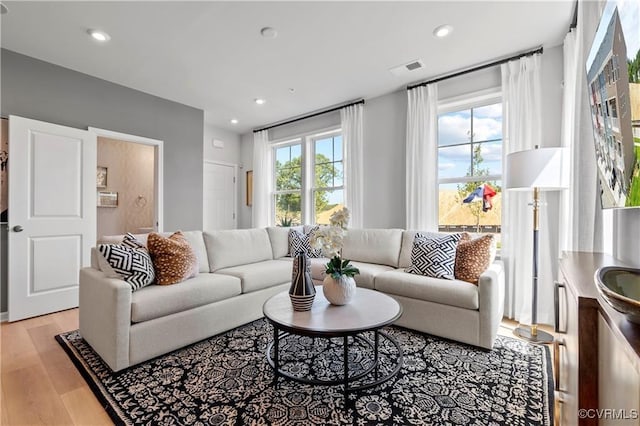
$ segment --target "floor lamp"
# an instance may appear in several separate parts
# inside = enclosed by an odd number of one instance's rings
[[[506,186],[507,190],[533,191],[533,219],[533,258],[532,281],[532,303],[531,326],[521,324],[514,330],[514,334],[529,341],[537,343],[553,343],[553,335],[538,329],[537,318],[538,284],[538,252],[539,214],[540,204],[539,195],[540,191],[560,190],[568,188],[569,176],[569,171],[565,164],[568,159],[568,149],[559,147],[539,148],[516,152],[507,155],[506,162]]]

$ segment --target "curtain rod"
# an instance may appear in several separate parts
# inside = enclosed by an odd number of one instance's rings
[[[488,68],[506,63],[513,60],[523,58],[521,57],[529,56],[540,53],[541,55],[543,52],[543,47],[539,47],[539,48],[502,59],[476,66],[435,78],[431,80],[406,86],[408,90],[423,86],[463,75],[469,73],[482,70]]]
[[[281,122],[274,123],[258,129],[253,130],[253,134],[262,131],[289,124],[306,119],[331,112],[336,111],[349,106],[365,103],[364,99],[359,99],[361,100],[354,101],[344,104],[319,111],[300,116],[292,119]]]
[[[570,27],[570,30],[573,29],[577,28],[578,13],[579,3],[578,5],[578,0],[575,0],[574,5],[573,15],[572,20]]]

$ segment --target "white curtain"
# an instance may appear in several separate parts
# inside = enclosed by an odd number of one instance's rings
[[[350,221],[349,226],[352,228],[363,228],[363,222],[364,205],[363,198],[364,194],[363,161],[363,103],[351,105],[341,109],[341,124],[344,146],[345,146],[344,157],[344,169],[345,203],[350,211]]]
[[[565,37],[563,47],[563,94],[561,136],[561,146],[569,148],[570,188],[575,188],[575,175],[572,173],[575,166],[575,162],[574,158],[575,154],[574,137],[576,128],[575,121],[576,114],[577,80],[579,72],[577,62],[576,35],[576,29],[571,29]],[[573,247],[573,226],[577,226],[578,221],[572,221],[574,204],[573,190],[562,192],[560,200],[560,223],[565,224],[573,224],[569,226],[559,226],[559,248],[560,254],[564,250],[571,250]]]
[[[563,72],[562,145],[569,148],[571,165],[570,184],[569,190],[563,192],[561,207],[560,250],[591,251],[603,251],[603,225],[599,199],[593,133],[588,98],[585,66],[587,55],[605,2],[580,1],[578,5],[578,26],[566,35],[563,46],[564,62]]]
[[[425,86],[421,86],[407,91],[408,97],[406,140],[406,228],[431,231],[437,231],[438,227],[437,209],[438,203],[437,162],[437,108],[438,92],[436,83]]]
[[[269,226],[272,224],[271,219],[271,200],[273,168],[272,149],[269,143],[268,130],[258,132],[254,133],[253,162],[253,189],[252,212],[252,227],[256,228]]]
[[[531,316],[532,264],[533,227],[532,208],[528,205],[532,200],[532,193],[504,190],[503,195],[502,236],[502,250],[501,255],[504,263],[506,283],[505,294],[505,315],[524,323],[530,322]],[[541,145],[541,132],[542,128],[541,115],[541,55],[532,55],[501,65],[503,104],[503,164],[506,164],[506,157],[509,153],[533,148],[537,145]],[[539,272],[540,287],[545,281]],[[539,306],[547,304],[540,302]],[[543,256],[542,250],[538,253]]]

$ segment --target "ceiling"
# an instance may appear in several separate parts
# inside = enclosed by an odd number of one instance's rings
[[[561,43],[571,22],[574,0],[563,1],[379,2],[53,2],[4,2],[10,11],[1,18],[1,47],[145,92],[205,110],[206,121],[216,126],[240,133],[256,127],[358,98],[370,98],[397,90],[404,85],[543,45],[546,49]],[[400,77],[394,76],[388,69],[421,58],[426,66]],[[87,29],[102,29],[112,37],[106,45],[95,42],[87,34]],[[433,29],[443,23],[455,27],[450,37],[438,39],[433,36]],[[276,28],[277,38],[262,38],[260,29],[267,26]],[[266,98],[266,105],[255,105],[254,98]],[[240,120],[237,125],[230,124],[231,117]]]

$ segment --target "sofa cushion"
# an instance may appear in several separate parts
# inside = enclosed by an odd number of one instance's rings
[[[275,227],[266,227],[271,245],[273,259],[277,259],[283,257],[289,256],[289,241],[288,243],[289,233],[290,229],[296,229],[300,231],[304,231],[302,226],[296,227]]]
[[[194,250],[198,258],[199,266],[199,272],[209,272],[210,268],[202,231],[182,231],[185,238]],[[122,242],[124,235],[118,235],[116,236],[101,236],[97,243],[116,244]],[[135,238],[146,246],[147,242],[148,234],[132,234]],[[172,232],[163,232],[158,234],[165,237],[171,236]]]
[[[182,233],[184,237],[193,249],[198,259],[199,269],[199,273],[208,273],[210,270],[209,262],[205,245],[202,231],[183,231]]]
[[[324,280],[326,273],[325,274],[326,269],[326,265],[330,259],[322,257],[320,258],[309,258],[311,272],[311,276],[313,280],[320,281]]]
[[[273,255],[268,233],[266,229],[262,228],[258,229],[227,230],[208,232],[204,232],[204,239],[209,261],[210,271],[214,272],[220,269],[264,261],[273,259]]]
[[[361,262],[385,265],[397,267],[402,240],[402,230],[398,229],[350,229],[345,233],[342,257],[348,259]]]
[[[411,259],[411,264],[405,271],[415,274],[424,275],[436,278],[450,279],[454,279],[454,271],[457,245],[463,235],[461,234],[454,234],[436,237],[429,237],[419,233],[414,237]]]
[[[374,280],[376,276],[384,272],[394,270],[394,268],[384,265],[365,263],[352,261],[351,264],[360,270],[360,274],[356,275],[354,278],[358,287],[373,289],[374,287]],[[316,281],[323,281],[326,275],[326,265],[330,259],[327,258],[309,258],[312,279]]]
[[[170,285],[182,282],[197,275],[199,271],[199,266],[198,259],[194,250],[185,238],[181,231],[177,231],[168,237],[164,237],[156,233],[151,233],[147,240],[148,249],[151,256],[156,273],[156,283],[159,285]]]
[[[490,234],[473,239],[464,239],[459,242],[456,252],[455,267],[455,278],[475,284],[477,284],[480,276],[489,266],[492,262],[492,246],[495,246],[494,236]]]
[[[375,289],[382,292],[406,297],[421,300],[468,309],[478,310],[479,306],[478,287],[468,282],[457,280],[447,280],[412,274],[399,270],[394,270],[379,274],[375,278]]]
[[[150,285],[132,294],[131,309],[131,317],[133,322],[142,322],[184,311],[241,294],[241,284],[239,279],[231,276],[205,273],[175,285],[169,286]]]
[[[360,287],[370,289],[374,289],[374,281],[375,277],[386,271],[391,271],[395,269],[387,265],[383,265],[368,263],[358,262],[352,261],[351,264],[355,267],[359,269],[360,273],[354,276],[355,281],[357,286]]]
[[[285,283],[291,282],[292,274],[293,259],[285,260],[270,260],[232,267],[218,270],[217,274],[230,275],[241,279],[242,293],[247,293]]]

